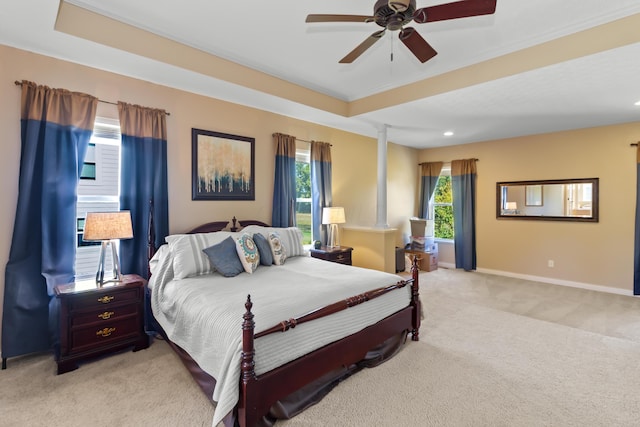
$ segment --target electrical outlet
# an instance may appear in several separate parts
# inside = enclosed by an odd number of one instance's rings
[[[548,260],[548,267],[553,268],[554,266],[554,260]]]

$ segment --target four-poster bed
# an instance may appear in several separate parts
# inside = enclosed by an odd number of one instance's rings
[[[277,418],[289,418],[319,400],[343,379],[365,367],[377,365],[399,351],[409,332],[413,341],[419,339],[420,311],[417,267],[413,265],[411,278],[331,263],[302,255],[288,258],[283,265],[258,268],[253,274],[242,273],[234,278],[223,278],[219,273],[207,273],[175,280],[175,276],[183,275],[180,257],[185,254],[175,252],[183,241],[204,246],[243,234],[278,232],[283,235],[294,235],[297,230],[273,228],[259,221],[241,221],[237,228],[235,216],[229,232],[225,231],[228,221],[214,221],[195,228],[186,234],[167,237],[168,243],[155,254],[151,249],[150,305],[159,331],[177,353],[208,397],[218,401],[216,410],[226,410],[213,419],[222,419],[226,426],[242,426],[271,425]],[[234,313],[229,321],[215,313],[195,314],[183,320],[174,313],[191,312],[186,307],[194,301],[209,310],[217,310],[211,300]],[[224,357],[211,356],[223,337],[231,335],[231,350],[227,349]],[[242,292],[244,307],[239,311],[224,297],[231,292]],[[193,344],[181,335],[183,324],[193,328],[203,328],[202,332],[189,329],[188,335],[196,334],[200,337]],[[204,327],[192,326],[193,318],[215,318]],[[212,326],[226,323],[231,331],[211,332]],[[226,357],[232,360],[224,370],[213,362]],[[225,405],[228,395],[238,396],[232,406]],[[296,253],[296,247],[289,247],[290,253]],[[181,297],[184,292],[191,293],[188,297]],[[234,294],[233,302],[240,298]]]

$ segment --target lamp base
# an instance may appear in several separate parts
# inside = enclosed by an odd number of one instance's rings
[[[327,247],[330,248],[335,248],[340,246],[338,230],[338,225],[336,224],[329,224],[328,236]]]
[[[96,283],[100,286],[102,286],[106,283],[115,282],[122,282],[122,275],[120,269],[120,265],[114,241],[106,240],[101,243],[100,259],[99,259],[98,270],[96,274]],[[107,280],[104,280],[105,272],[105,258],[107,250],[107,246],[110,245],[112,250],[113,272],[113,277]]]

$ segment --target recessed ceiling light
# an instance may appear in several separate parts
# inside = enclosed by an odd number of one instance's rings
[[[634,105],[639,106],[640,106],[640,101],[638,101],[634,103]]]
[[[447,131],[442,135],[447,136],[452,136],[454,135],[453,131]]]

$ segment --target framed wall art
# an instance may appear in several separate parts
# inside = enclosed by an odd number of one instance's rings
[[[252,138],[192,128],[192,200],[255,200],[255,139]]]

